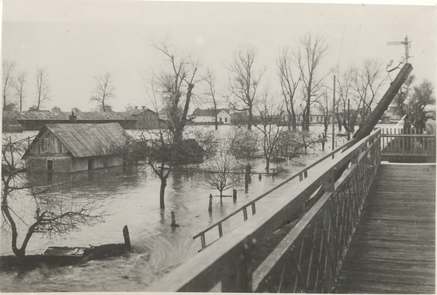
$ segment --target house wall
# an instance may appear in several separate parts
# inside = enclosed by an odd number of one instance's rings
[[[33,156],[42,156],[40,155],[53,156],[68,155],[68,152],[63,144],[51,133],[51,132],[47,131],[41,135],[36,142],[33,142],[28,153]]]
[[[111,156],[91,158],[73,158],[70,156],[29,156],[26,161],[26,167],[32,172],[48,172],[48,162],[52,160],[52,172],[67,172],[88,171],[88,165],[90,159],[92,168],[92,169],[96,169],[114,167],[123,165],[123,158],[120,156]]]
[[[117,156],[113,155],[115,156],[98,157],[92,158],[73,158],[72,161],[72,165],[71,172],[84,171],[88,170],[88,163],[90,162],[92,169],[97,169],[121,166],[123,165],[123,159],[121,156]]]
[[[218,122],[222,124],[230,124],[231,122],[231,117],[229,113],[224,111],[222,111],[217,114],[217,116]]]
[[[212,116],[196,116],[193,118],[193,122],[198,123],[213,123],[214,121],[214,117]]]
[[[132,116],[135,120],[135,129],[156,129],[162,127],[160,124],[159,118],[157,114],[149,110],[145,110],[139,114]],[[162,120],[161,123],[162,125]]]
[[[33,172],[44,171],[48,171],[48,162],[52,160],[52,170],[50,171],[57,172],[70,172],[72,165],[72,160],[71,156],[29,156],[26,160],[26,165],[27,169]]]

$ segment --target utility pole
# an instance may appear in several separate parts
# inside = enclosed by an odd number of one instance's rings
[[[410,44],[413,43],[409,40],[407,35],[406,35],[403,41],[393,41],[386,43],[389,45],[403,45],[404,47],[404,59],[405,63],[407,63],[409,62],[409,58],[412,57],[409,52]]]
[[[332,113],[332,150],[336,149],[335,148],[335,91],[336,81],[336,77],[334,74],[333,79],[333,96]]]

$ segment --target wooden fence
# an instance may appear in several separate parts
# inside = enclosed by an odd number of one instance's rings
[[[159,281],[149,287],[149,291],[192,291],[259,292],[328,292],[332,289],[363,209],[363,205],[373,181],[380,163],[380,131],[378,130],[352,146],[310,173],[296,185],[284,185],[269,193],[272,198],[276,193],[284,197],[271,204],[268,210],[258,213],[241,226],[225,235],[217,242],[206,248],[190,260],[181,265]],[[280,229],[285,232],[278,241],[270,238]]]

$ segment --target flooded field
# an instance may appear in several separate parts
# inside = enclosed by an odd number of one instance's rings
[[[159,208],[159,180],[147,166],[141,165],[127,169],[115,168],[60,176],[50,181],[63,183],[48,194],[54,198],[61,196],[68,202],[92,201],[96,212],[102,215],[101,220],[81,226],[76,230],[67,234],[49,236],[36,234],[32,237],[27,253],[40,253],[50,246],[84,246],[123,242],[122,227],[128,225],[134,251],[127,256],[98,261],[91,261],[78,266],[51,268],[42,268],[22,273],[12,273],[0,272],[1,291],[143,291],[150,283],[197,253],[199,241],[193,241],[192,236],[212,222],[226,215],[239,206],[270,188],[322,155],[320,145],[316,145],[309,153],[279,164],[284,171],[276,176],[264,176],[260,179],[254,174],[248,192],[244,193],[244,183],[238,183],[235,187],[238,191],[238,200],[234,204],[231,198],[224,198],[222,205],[218,199],[214,199],[212,215],[208,213],[208,195],[217,193],[207,184],[208,174],[194,169],[173,171],[169,179],[165,198],[166,208],[163,212]],[[32,201],[25,197],[16,197],[14,207],[19,209],[18,215],[32,216]],[[10,255],[10,234],[6,225],[1,228],[1,255]],[[252,161],[253,171],[263,171],[264,163],[262,159]],[[170,211],[175,211],[177,223],[181,226],[174,229],[170,226]],[[231,222],[224,227],[225,232],[239,224]],[[48,179],[42,174],[38,181],[45,183]],[[29,136],[33,134],[16,134],[14,138]],[[27,220],[23,220],[21,225],[24,229]],[[224,135],[228,131],[219,129]],[[345,140],[340,138],[338,144]]]

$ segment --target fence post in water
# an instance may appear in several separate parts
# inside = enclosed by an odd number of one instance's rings
[[[248,163],[245,167],[245,191],[247,194],[248,190],[248,186],[250,182],[250,172],[251,168],[249,164]]]
[[[263,180],[262,179],[262,175],[261,172],[258,176],[259,181]]]
[[[233,199],[234,204],[237,200],[237,190],[235,189],[233,189],[233,196],[232,194],[233,198]]]
[[[212,197],[213,199],[212,194],[209,195],[209,199],[208,212],[211,213],[212,213]]]
[[[123,235],[125,247],[126,247],[128,251],[131,251],[131,245],[129,231],[127,226],[126,224],[123,228]]]
[[[178,225],[176,222],[175,214],[174,211],[171,211],[171,227],[177,227]]]

